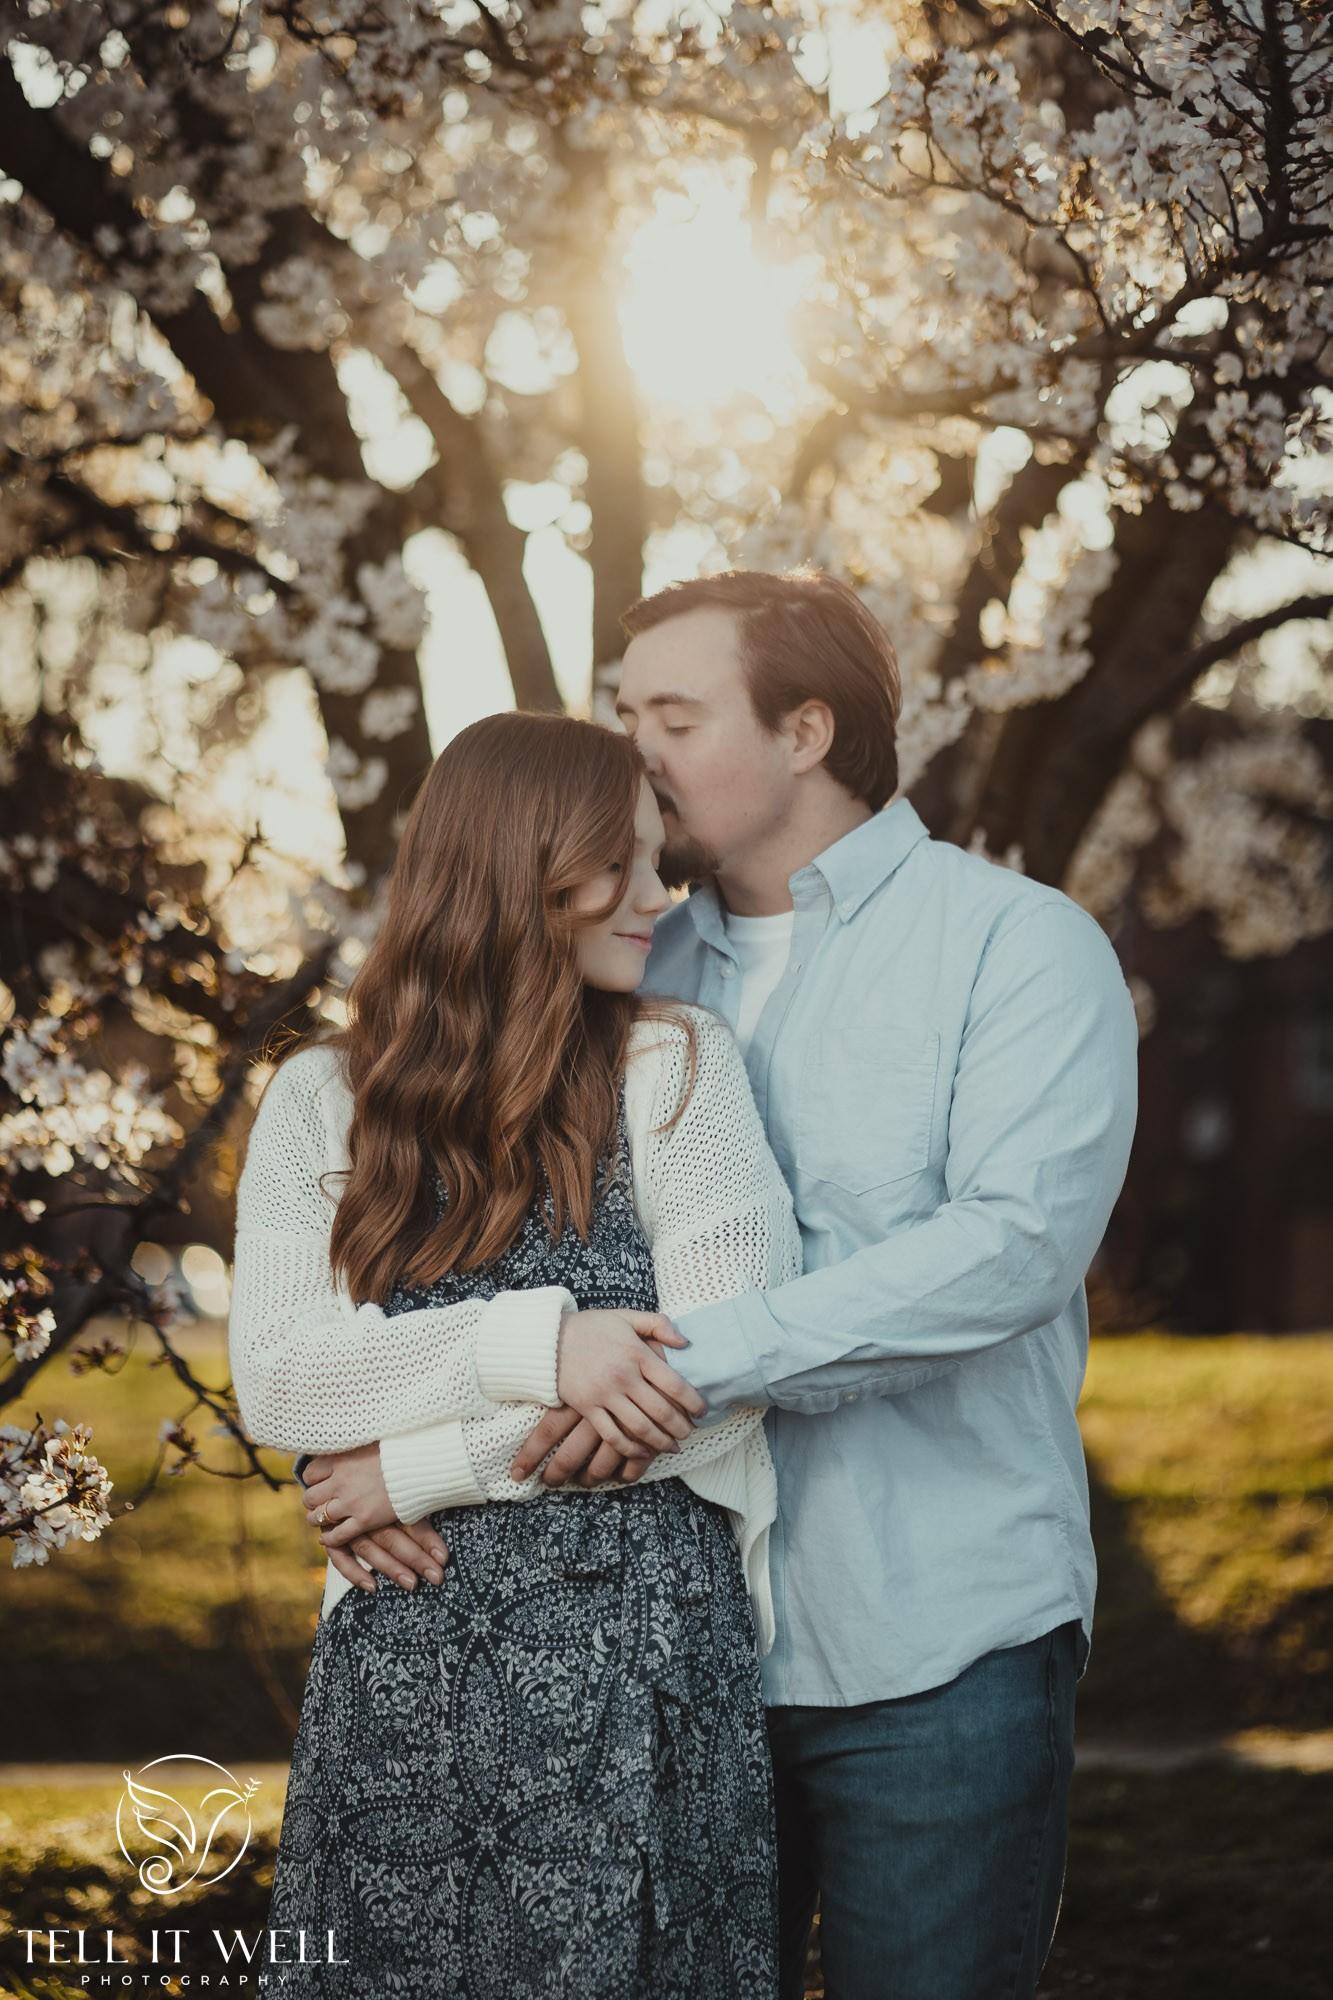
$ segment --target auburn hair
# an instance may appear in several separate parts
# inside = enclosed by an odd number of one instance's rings
[[[389,877],[384,918],[347,994],[347,1025],[331,1037],[354,1102],[344,1182],[332,1225],[330,1261],[354,1300],[382,1302],[397,1283],[427,1284],[449,1270],[473,1270],[513,1245],[545,1176],[553,1240],[571,1223],[586,1241],[598,1190],[598,1165],[611,1156],[631,1026],[638,1014],[679,1020],[689,1039],[689,1075],[671,1124],[685,1106],[695,1071],[695,1038],[689,1017],[667,1003],[586,985],[575,958],[577,930],[611,915],[630,873],[643,763],[630,737],[572,717],[514,712],[491,715],[460,731],[433,761],[410,811]],[[575,912],[571,894],[616,862],[622,871],[612,900],[596,911]],[[434,1197],[432,1167],[447,1194],[441,1211]]]
[[[811,699],[826,702],[834,719],[834,738],[823,767],[857,798],[878,811],[898,788],[896,733],[903,698],[896,652],[888,635],[851,587],[809,566],[782,573],[736,570],[676,583],[635,602],[621,618],[627,638],[695,609],[711,607],[735,612],[739,617],[741,654],[753,708],[761,725],[772,733],[791,710]]]

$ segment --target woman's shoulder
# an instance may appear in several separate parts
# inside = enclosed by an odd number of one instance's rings
[[[237,1227],[301,1232],[327,1223],[324,1195],[315,1202],[310,1193],[328,1167],[341,1165],[351,1099],[344,1082],[337,1048],[324,1043],[310,1043],[279,1060],[264,1088],[243,1147],[243,1159],[237,1187]]]
[[[278,1062],[260,1097],[249,1144],[251,1154],[256,1147],[299,1144],[304,1151],[323,1151],[330,1126],[338,1127],[345,1123],[350,1100],[337,1045],[327,1042],[311,1042]]]
[[[322,1093],[346,1088],[338,1045],[327,1041],[308,1043],[279,1062],[265,1090],[265,1098],[274,1097],[279,1101],[285,1098],[301,1101],[313,1100]]]
[[[647,1001],[632,1031],[626,1081],[627,1096],[632,1112],[637,1105],[654,1126],[675,1130],[688,1109],[692,1122],[712,1119],[721,1105],[739,1090],[748,1097],[750,1088],[742,1057],[730,1027],[720,1015],[698,1004],[654,999]]]
[[[734,1041],[731,1029],[719,1014],[703,1006],[667,997],[645,996],[640,1002],[630,1034],[629,1055],[634,1060],[661,1051],[673,1058],[705,1044]]]

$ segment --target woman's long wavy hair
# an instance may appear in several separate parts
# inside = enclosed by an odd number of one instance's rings
[[[643,763],[630,738],[570,717],[503,712],[462,730],[434,760],[411,810],[391,873],[384,921],[348,992],[348,1025],[332,1037],[354,1100],[347,1171],[332,1227],[331,1262],[355,1300],[383,1301],[398,1281],[417,1284],[483,1264],[514,1244],[544,1172],[551,1194],[550,1227],[557,1238],[569,1221],[587,1239],[600,1166],[616,1136],[619,1088],[635,1013],[671,1014],[671,1007],[584,984],[576,960],[576,930],[611,914],[630,874]],[[613,900],[593,913],[572,910],[572,892],[616,862],[622,867]],[[441,1213],[432,1195],[432,1164],[448,1193]]]

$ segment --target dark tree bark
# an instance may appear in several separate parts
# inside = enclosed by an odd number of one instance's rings
[[[436,523],[453,533],[486,590],[509,668],[518,708],[560,713],[563,705],[554,674],[548,643],[522,570],[526,536],[507,518],[500,475],[491,461],[479,421],[461,415],[441,389],[434,376],[413,352],[403,350],[380,357],[396,378],[413,409],[430,431],[440,457],[422,484],[436,499]]]
[[[1093,663],[1087,674],[1061,698],[1009,713],[979,799],[977,817],[993,852],[1017,842],[1023,850],[1027,874],[1058,885],[1086,828],[1125,761],[1132,735],[1153,715],[1172,711],[1183,696],[1178,667],[1189,654],[1202,605],[1241,536],[1235,520],[1211,507],[1183,519],[1159,498],[1136,516],[1121,515],[1116,540],[1118,571],[1095,608],[1090,635]]]

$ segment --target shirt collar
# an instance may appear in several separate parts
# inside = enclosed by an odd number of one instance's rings
[[[824,878],[838,916],[845,921],[851,918],[870,895],[890,877],[918,842],[929,837],[927,828],[906,796],[901,796],[835,842],[789,880],[793,887],[812,869]]]
[[[788,878],[795,906],[800,907],[821,878],[840,919],[848,921],[870,895],[888,879],[919,841],[929,837],[927,828],[906,796],[902,796],[845,835]],[[716,883],[711,877],[692,890],[687,903],[700,939],[732,957]]]

